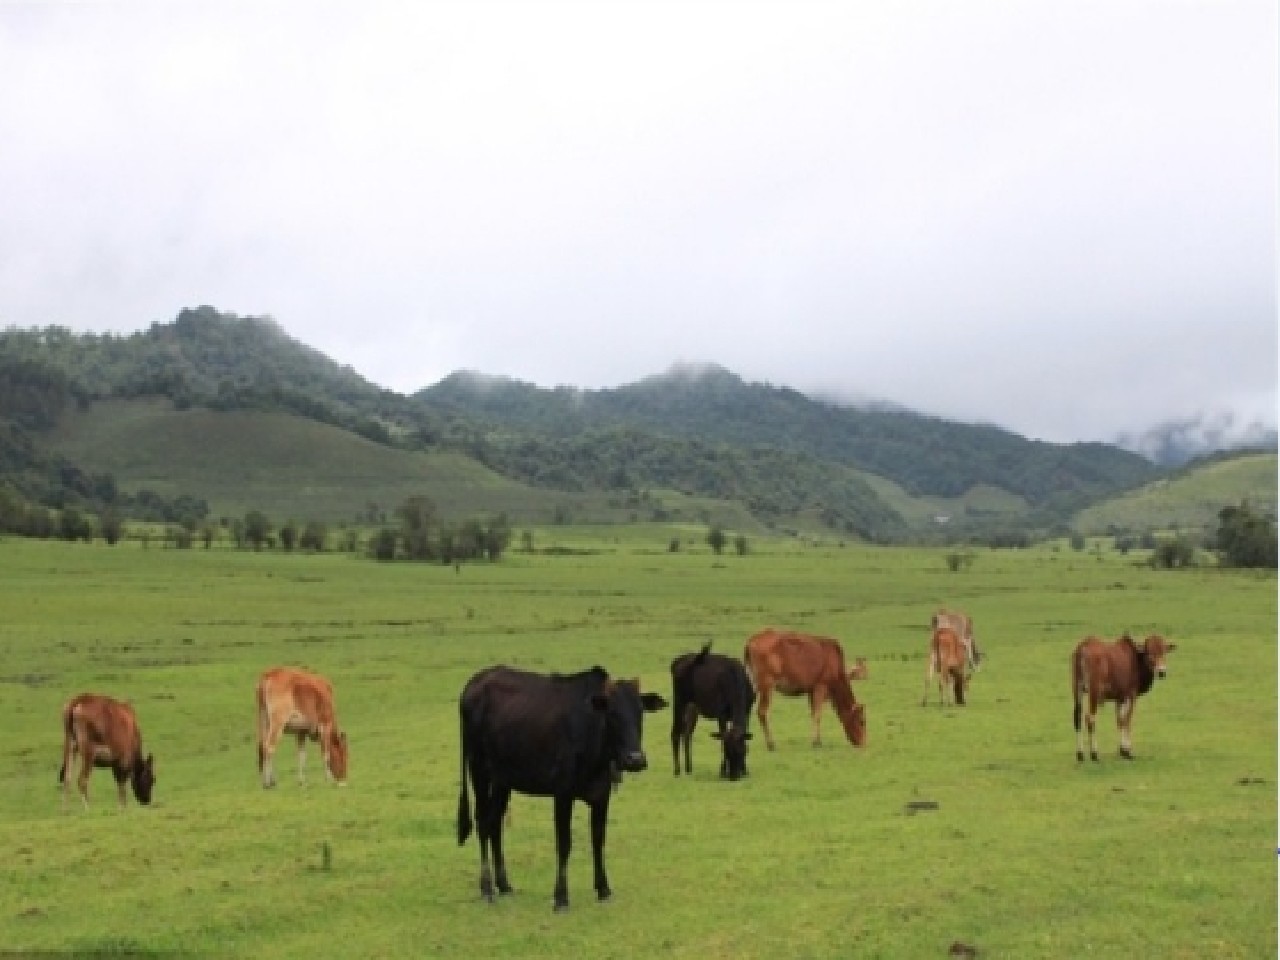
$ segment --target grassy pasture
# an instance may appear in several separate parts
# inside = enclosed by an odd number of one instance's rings
[[[1276,578],[1210,570],[1154,572],[1125,557],[1059,551],[981,552],[968,572],[949,573],[941,552],[755,542],[751,555],[714,557],[704,547],[666,553],[673,527],[538,531],[537,542],[594,550],[561,556],[511,554],[495,567],[380,566],[345,555],[293,556],[0,541],[0,715],[6,724],[0,775],[0,948],[105,953],[199,952],[234,957],[945,957],[954,940],[977,947],[980,957],[1262,957],[1276,954]],[[457,692],[474,669],[496,662],[567,671],[598,662],[669,696],[669,659],[712,637],[719,651],[736,655],[750,632],[773,623],[839,636],[849,655],[867,656],[872,674],[856,691],[869,710],[870,745],[855,753],[831,713],[824,718],[824,748],[810,748],[806,705],[782,698],[774,707],[775,754],[756,741],[747,782],[722,784],[705,722],[696,734],[693,777],[672,777],[668,711],[645,725],[650,770],[626,779],[612,806],[608,855],[614,902],[594,903],[585,812],[577,810],[568,915],[552,915],[553,849],[550,801],[515,797],[506,850],[516,895],[490,908],[477,897],[477,842],[457,847]],[[281,786],[265,792],[256,783],[252,690],[258,671],[279,662],[310,665],[334,678],[352,752],[351,787],[328,788],[312,748],[309,788],[298,788],[290,743],[276,756]],[[1101,764],[1076,764],[1066,656],[1081,635],[1162,632],[1178,643],[1169,674],[1136,709],[1134,763],[1117,760],[1113,710],[1100,714]],[[55,787],[61,702],[84,689],[133,699],[159,775],[154,806],[116,811],[110,775],[94,773],[91,809],[62,808]],[[944,601],[970,610],[988,658],[965,708],[920,707],[928,612]]]

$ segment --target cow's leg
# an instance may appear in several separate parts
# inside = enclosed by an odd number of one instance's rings
[[[682,733],[683,747],[685,760],[684,769],[687,774],[692,774],[691,750],[692,736],[698,720],[698,709],[696,703],[691,702],[684,708],[684,720]]]
[[[727,732],[730,727],[722,717],[717,720],[718,731],[717,735],[721,746],[721,760],[719,776],[723,779],[729,778],[729,764],[726,746],[726,736]]]
[[[62,795],[62,807],[65,811],[70,784],[71,765],[76,755],[77,748],[75,738],[69,734],[65,738],[62,765],[60,769],[59,778]]]
[[[612,895],[605,869],[604,859],[609,801],[609,793],[606,792],[600,802],[592,804],[590,808],[590,827],[591,831],[595,889],[599,902],[608,901]]]
[[[499,894],[509,894],[513,892],[507,876],[503,844],[503,826],[511,794],[510,788],[495,785],[492,791],[493,807],[493,832],[491,840],[493,863],[496,887]]]
[[[1132,760],[1131,722],[1136,700],[1131,698],[1117,702],[1117,722],[1120,744],[1119,748],[1120,756],[1125,759]]]
[[[491,838],[494,834],[492,785],[482,761],[473,759],[469,764],[474,791],[475,825],[480,853],[481,863],[479,886],[482,896],[491,903],[494,901],[494,888],[490,865],[489,851]]]
[[[567,878],[567,864],[572,846],[571,826],[573,798],[572,794],[557,794],[554,798],[554,812],[557,860],[557,870],[553,898],[555,911],[560,912],[568,909],[569,905]]]
[[[126,790],[126,785],[129,775],[128,771],[119,765],[111,767],[117,787],[119,808],[123,811],[125,809],[127,797]]]
[[[283,732],[283,721],[268,719],[265,725],[265,732],[261,748],[261,767],[263,788],[270,788],[276,786],[273,761],[275,751]]]
[[[1090,758],[1094,761],[1099,761],[1096,731],[1096,716],[1099,703],[1096,697],[1091,690],[1088,701],[1088,708],[1086,716],[1086,724],[1088,732],[1090,747]]]
[[[678,702],[673,706],[671,721],[672,723],[670,737],[673,754],[674,774],[677,778],[681,774],[680,757],[680,745],[683,733],[683,708]]]
[[[305,763],[306,759],[306,747],[307,733],[301,732],[296,735],[298,750],[298,781],[300,786],[306,787]]]
[[[772,698],[772,686],[762,683],[758,692],[757,714],[766,740],[767,749],[771,751],[775,749],[775,745],[768,722],[768,713]]]
[[[927,657],[926,674],[924,689],[921,705],[926,707],[930,690],[933,683],[935,666],[933,653],[931,652]]]
[[[88,796],[88,784],[93,768],[94,747],[90,744],[87,750],[81,750],[81,769],[77,781],[79,793],[82,799],[83,807],[87,810],[89,805]]]
[[[809,700],[811,711],[813,736],[811,742],[814,747],[821,747],[820,725],[821,721],[821,712],[826,699],[827,691],[825,685],[816,684],[809,694]]]

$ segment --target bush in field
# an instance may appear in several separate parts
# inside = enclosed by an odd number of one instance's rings
[[[1184,535],[1178,536],[1159,542],[1152,554],[1149,561],[1151,566],[1158,569],[1177,569],[1195,566],[1196,547],[1190,538]]]
[[[265,514],[257,510],[251,510],[245,516],[243,526],[243,541],[255,550],[259,550],[270,540],[271,530],[271,524]]]
[[[1277,534],[1275,522],[1272,518],[1255,514],[1245,501],[1238,506],[1229,506],[1219,512],[1219,525],[1214,544],[1223,566],[1247,568],[1277,568]]]
[[[304,550],[314,552],[324,551],[327,537],[327,531],[324,524],[313,520],[306,524],[299,538],[299,547]]]
[[[716,555],[722,554],[727,538],[724,529],[718,525],[713,525],[707,534],[706,541]]]

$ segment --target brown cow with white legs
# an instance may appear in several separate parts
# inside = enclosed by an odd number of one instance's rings
[[[931,616],[931,631],[943,627],[948,627],[956,631],[964,647],[970,672],[976,672],[981,664],[982,656],[973,633],[973,622],[970,616],[960,611],[954,611],[940,608]]]
[[[88,782],[94,767],[110,767],[117,784],[119,804],[122,810],[126,803],[126,782],[130,782],[137,802],[142,805],[150,804],[155,780],[153,755],[143,756],[140,730],[134,710],[129,704],[104,695],[85,693],[68,701],[62,711],[62,727],[64,735],[63,759],[59,774],[65,808],[67,793],[67,775],[70,765],[77,754],[82,758],[78,785],[84,806],[88,807]]]
[[[939,627],[934,630],[931,638],[922,706],[927,705],[930,687],[937,672],[939,706],[946,705],[946,695],[948,687],[952,692],[955,705],[964,705],[969,676],[966,672],[967,656],[962,637],[951,627]]]
[[[864,706],[857,702],[852,690],[842,648],[834,639],[769,628],[751,637],[746,643],[743,659],[751,675],[759,697],[757,711],[768,749],[773,750],[775,745],[768,723],[768,713],[774,691],[790,697],[807,693],[812,717],[813,745],[820,746],[820,723],[822,707],[829,695],[849,741],[855,748],[866,744],[866,716]]]
[[[1140,648],[1127,633],[1118,640],[1108,643],[1096,637],[1086,638],[1077,645],[1071,657],[1072,688],[1074,704],[1073,722],[1077,735],[1077,760],[1083,762],[1082,701],[1087,694],[1088,707],[1085,719],[1089,735],[1091,760],[1097,761],[1096,716],[1099,705],[1108,701],[1115,701],[1121,757],[1132,760],[1132,717],[1137,698],[1150,690],[1155,680],[1166,675],[1165,657],[1177,647],[1159,635],[1148,636]]]
[[[340,731],[337,723],[332,686],[326,678],[295,668],[277,667],[263,673],[257,686],[258,728],[258,761],[264,789],[275,786],[273,755],[283,733],[291,733],[297,736],[299,784],[305,785],[305,748],[307,740],[318,741],[326,775],[330,781],[345,787],[347,774],[348,750],[346,734]]]

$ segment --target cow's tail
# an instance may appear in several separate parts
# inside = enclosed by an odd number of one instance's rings
[[[260,681],[256,689],[256,711],[255,724],[257,732],[257,742],[258,770],[261,775],[265,764],[264,729],[266,718],[266,703],[263,685]]]
[[[1075,730],[1078,734],[1081,729],[1083,681],[1083,665],[1082,660],[1083,656],[1081,648],[1077,647],[1073,652],[1071,658],[1071,667],[1073,706],[1073,725]]]
[[[69,702],[63,708],[62,715],[64,738],[64,744],[61,764],[58,776],[58,782],[61,786],[65,781],[66,772],[75,746],[74,717],[74,702]]]
[[[457,819],[457,836],[459,845],[463,845],[471,834],[473,827],[467,783],[468,781],[466,723],[464,718],[460,718],[460,792]]]

